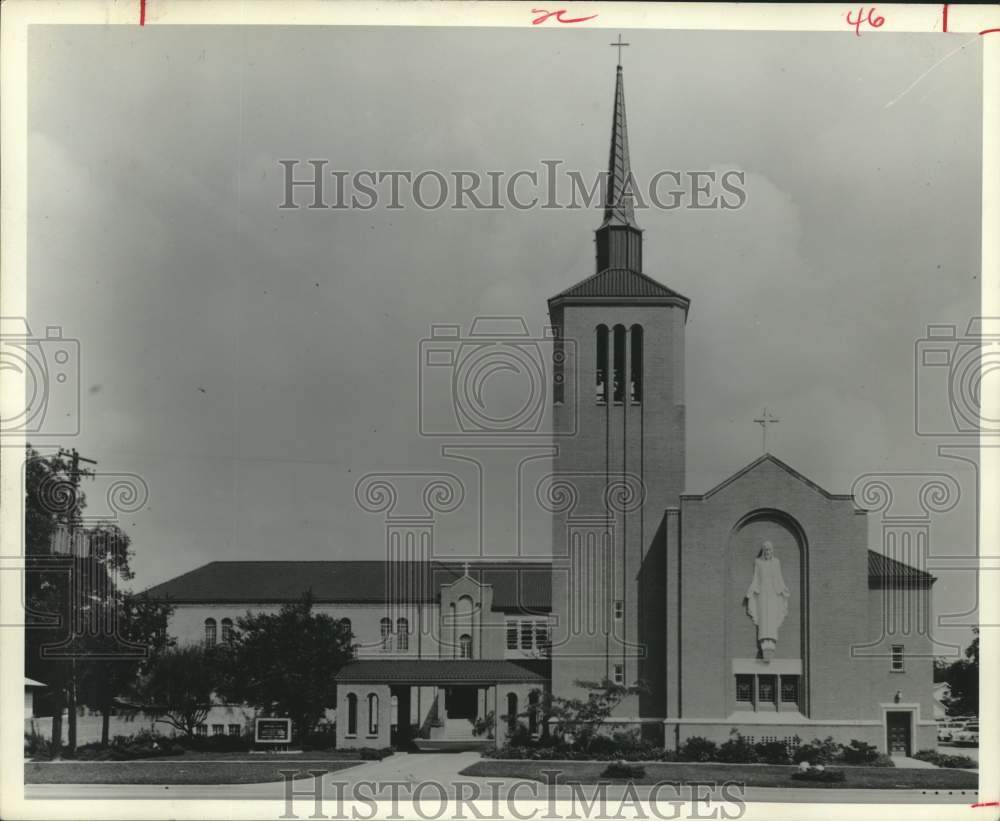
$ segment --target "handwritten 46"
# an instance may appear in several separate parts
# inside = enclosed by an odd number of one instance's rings
[[[860,27],[866,23],[873,28],[879,28],[884,24],[885,20],[884,16],[878,15],[874,6],[868,12],[867,17],[864,16],[865,7],[859,7],[856,19],[852,19],[850,10],[846,13],[847,24],[855,27],[856,36],[860,37]]]

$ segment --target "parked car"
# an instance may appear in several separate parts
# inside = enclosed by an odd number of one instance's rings
[[[946,720],[938,723],[937,730],[937,738],[938,742],[951,742],[955,733],[965,728],[966,723],[954,720]]]
[[[968,746],[979,746],[979,723],[969,723],[963,729],[955,731],[952,737],[952,741],[955,745]]]

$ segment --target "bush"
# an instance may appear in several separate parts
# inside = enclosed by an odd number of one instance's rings
[[[601,773],[601,778],[627,779],[631,780],[641,778],[645,776],[645,769],[640,765],[630,764],[624,761],[617,761],[609,764]]]
[[[759,759],[755,745],[751,744],[748,739],[744,737],[735,730],[733,730],[729,739],[719,746],[715,760],[727,763],[756,763]]]
[[[684,741],[678,752],[678,760],[683,761],[706,762],[716,760],[718,752],[718,745],[714,742],[701,736],[694,736]]]
[[[794,763],[806,761],[812,764],[828,764],[840,759],[842,751],[842,745],[834,741],[831,735],[822,740],[816,739],[810,742],[799,746],[795,751],[792,758]]]
[[[873,765],[878,761],[880,754],[877,747],[868,743],[854,739],[849,745],[842,748],[841,759],[845,764],[860,765]]]
[[[521,721],[517,721],[513,730],[509,734],[507,740],[507,745],[522,747],[533,745],[534,740],[527,725]]]
[[[814,768],[808,770],[795,772],[791,777],[796,780],[824,783],[838,783],[846,781],[846,776],[843,770],[834,770],[828,769],[818,770]]]
[[[36,731],[32,730],[31,732],[24,735],[24,756],[34,758],[51,758],[52,752],[51,742]]]
[[[768,742],[759,742],[753,745],[753,750],[756,756],[758,762],[768,764],[787,764],[791,761],[785,741],[770,741]]]
[[[913,758],[931,763],[939,767],[946,768],[962,768],[969,769],[977,767],[977,762],[969,756],[945,754],[932,749],[925,749],[914,753]]]
[[[305,750],[331,750],[336,748],[336,734],[324,729],[303,734],[301,741],[301,747]]]
[[[361,748],[357,750],[360,760],[380,760],[393,754],[393,749],[390,747],[385,747],[383,748]]]

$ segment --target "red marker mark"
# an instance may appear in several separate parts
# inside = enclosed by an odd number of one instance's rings
[[[566,8],[551,12],[547,10],[533,8],[530,13],[542,15],[532,21],[532,25],[538,25],[543,23],[551,17],[555,17],[556,21],[563,24],[570,24],[584,22],[595,18],[599,15],[595,14],[586,17],[572,18],[564,18],[563,15],[566,11]]]
[[[970,805],[970,808],[976,808],[991,807],[1000,806],[1000,801],[993,801],[989,802],[975,803]]]
[[[979,34],[982,35],[989,33],[993,33],[1000,32],[1000,28],[991,28],[980,31]]]
[[[948,28],[948,5],[947,3],[943,5],[943,32],[947,34]]]
[[[851,19],[851,12],[847,11],[846,18],[848,25],[855,27],[856,32],[856,36],[860,37],[860,27],[866,23],[873,28],[879,28],[885,23],[885,17],[876,14],[875,6],[868,11],[867,17],[863,16],[865,10],[863,6],[858,9],[858,14],[856,19]]]
[[[140,4],[140,10],[139,25],[144,26],[145,22],[146,4],[146,0],[139,0]]]

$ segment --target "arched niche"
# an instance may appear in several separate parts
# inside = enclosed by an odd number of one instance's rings
[[[789,591],[788,612],[780,628],[773,658],[777,660],[801,660],[805,673],[807,657],[808,544],[803,529],[795,519],[783,511],[772,509],[758,509],[741,518],[731,530],[725,556],[726,573],[725,590],[727,659],[760,659],[757,628],[747,611],[746,594],[754,576],[755,561],[765,541],[772,542],[775,556],[780,560],[782,575]]]

